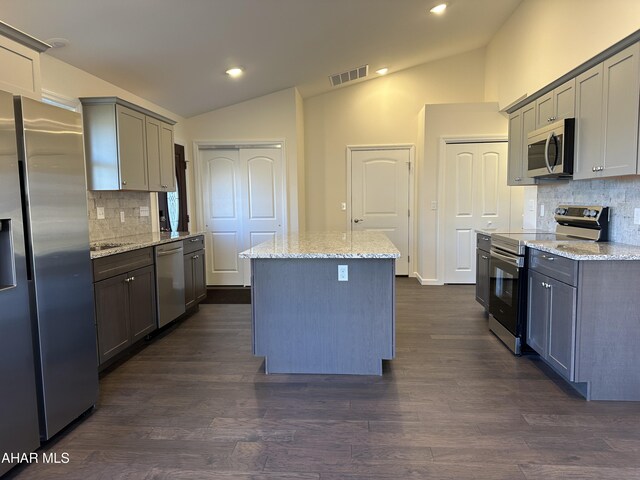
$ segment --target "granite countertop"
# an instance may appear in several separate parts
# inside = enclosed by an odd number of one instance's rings
[[[275,239],[260,244],[239,254],[240,258],[266,259],[289,258],[367,258],[372,259],[399,258],[401,254],[385,234],[377,232],[354,232],[350,233],[334,232],[320,232],[318,233],[300,233],[283,236],[278,235]]]
[[[575,241],[531,241],[526,242],[527,246],[535,249],[576,260],[640,260],[640,246],[631,245],[609,242]]]
[[[94,259],[116,254],[138,249],[190,238],[204,234],[201,232],[151,232],[153,233],[125,236],[102,240],[98,242],[91,242],[92,249],[97,246],[102,248],[91,252],[91,259]]]

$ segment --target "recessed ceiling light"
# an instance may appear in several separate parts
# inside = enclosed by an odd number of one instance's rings
[[[241,68],[235,67],[233,68],[231,68],[226,71],[226,74],[233,78],[235,78],[239,77],[243,74],[243,70]]]
[[[68,46],[70,42],[66,39],[62,38],[51,38],[47,40],[46,39],[46,43],[50,45],[53,49],[62,48]]]
[[[446,9],[447,8],[447,4],[445,3],[441,3],[443,4],[439,4],[430,9],[430,13],[432,13],[438,15],[442,14]]]
[[[376,73],[380,75],[384,75],[387,74],[389,69],[386,67],[376,70]]]

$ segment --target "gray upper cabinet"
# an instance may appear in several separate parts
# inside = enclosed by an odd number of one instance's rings
[[[175,182],[175,168],[173,127],[157,119],[146,116],[146,123],[147,156],[149,177],[149,190],[162,192],[169,191],[175,191],[176,187]]]
[[[574,174],[574,179],[596,178],[636,174],[638,170],[638,132],[640,97],[640,44],[636,43],[594,67],[577,77],[576,88],[576,156]]]
[[[535,103],[535,128],[540,128],[549,123],[565,118],[570,118],[574,117],[575,107],[575,79],[571,79],[558,87],[537,99]]]
[[[87,181],[89,190],[115,190],[166,191],[175,190],[173,142],[173,121],[169,119],[115,97],[80,98],[83,105],[83,115],[85,139],[85,151],[87,163]]]
[[[576,82],[576,119],[574,172],[573,179],[593,178],[596,167],[601,164],[602,140],[602,101],[603,65],[599,64],[577,77]]]
[[[116,105],[118,145],[118,161],[120,181],[120,189],[125,190],[149,190],[149,186],[147,166],[147,146],[145,138],[145,115],[120,105]]]
[[[535,104],[532,103],[523,107],[510,115],[509,120],[509,146],[508,169],[508,186],[514,186],[531,185],[535,184],[535,180],[527,176],[527,135],[535,129]]]
[[[554,97],[553,92],[548,92],[548,93],[537,99],[535,103],[536,119],[536,128],[540,128],[551,122],[554,115],[554,107],[553,103]]]

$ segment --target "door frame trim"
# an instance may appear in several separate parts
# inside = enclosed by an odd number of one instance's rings
[[[444,228],[445,194],[444,190],[445,182],[445,174],[446,148],[448,144],[481,143],[491,143],[504,142],[508,143],[508,136],[503,134],[493,134],[491,135],[444,135],[439,138],[439,156],[437,164],[438,173],[437,188],[437,197],[438,207],[436,211],[436,223],[437,235],[436,256],[437,260],[436,269],[436,277],[435,281],[428,280],[425,285],[444,285],[444,270],[445,266],[444,249]]]
[[[346,150],[346,218],[345,220],[347,233],[352,230],[351,212],[352,206],[352,153],[356,151],[385,150],[407,150],[409,154],[409,162],[411,166],[409,173],[409,203],[410,215],[408,225],[408,247],[409,257],[408,273],[409,277],[416,277],[416,273],[415,268],[417,255],[415,250],[416,242],[414,237],[417,230],[417,217],[416,212],[418,211],[416,203],[415,187],[417,163],[415,159],[415,144],[402,143],[400,144],[364,145],[347,145]]]
[[[197,224],[196,230],[204,232],[204,227],[205,223],[204,218],[203,193],[204,192],[201,154],[201,150],[213,150],[218,149],[223,150],[257,148],[276,148],[279,144],[282,154],[282,192],[283,196],[282,201],[282,230],[285,235],[289,230],[289,210],[288,165],[286,145],[286,141],[283,139],[277,140],[271,139],[269,140],[240,140],[236,141],[224,140],[200,140],[192,142],[194,166],[194,177],[195,201]],[[242,234],[244,237],[244,226],[242,226]],[[207,271],[205,271],[205,278],[207,275]],[[208,281],[206,285],[210,285]]]

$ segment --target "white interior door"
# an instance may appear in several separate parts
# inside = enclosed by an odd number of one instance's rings
[[[248,148],[221,150],[199,150],[202,163],[203,195],[203,210],[206,230],[207,254],[207,269],[206,273],[208,285],[250,285],[250,260],[237,257],[240,252],[283,233],[284,210],[285,206],[283,182],[282,150],[278,148]]]
[[[373,149],[371,150],[352,150],[351,156],[351,226],[353,231],[377,231],[385,233],[399,250],[402,256],[396,260],[396,275],[409,275],[409,191],[410,149]]]
[[[508,230],[510,219],[510,189],[507,185],[507,142],[486,143],[447,144],[445,153],[444,210],[444,283],[475,283],[475,229]]]
[[[206,230],[207,266],[206,276],[208,285],[241,285],[244,281],[244,263],[237,257],[244,243],[243,234],[243,170],[238,149],[234,150],[200,150],[203,170],[203,210]]]
[[[240,149],[240,161],[246,172],[243,178],[246,186],[245,206],[243,218],[243,248],[247,249],[274,238],[278,234],[282,234],[283,206],[282,165],[281,149],[275,148]],[[244,285],[250,285],[250,264],[248,259],[244,259]]]

